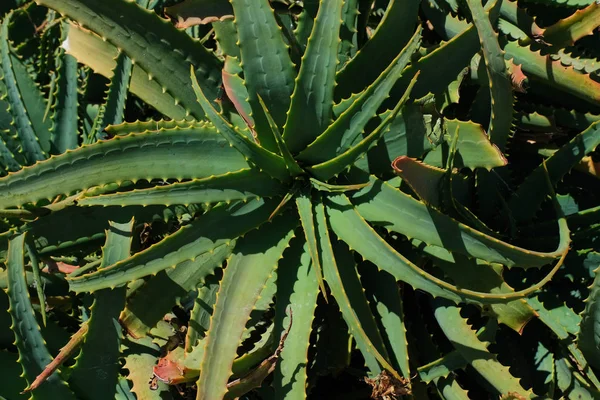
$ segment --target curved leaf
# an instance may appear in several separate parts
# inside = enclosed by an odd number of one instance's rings
[[[235,204],[228,207],[224,205],[216,207],[191,223],[183,227],[173,234],[147,249],[109,267],[81,276],[69,279],[70,289],[76,292],[91,291],[107,288],[112,288],[145,276],[157,273],[167,268],[176,266],[182,263],[187,262],[215,249],[219,246],[228,243],[265,222],[275,207],[274,202],[265,203],[260,201],[253,201],[245,205]]]
[[[277,266],[279,260],[292,237],[297,221],[289,216],[281,216],[273,222],[248,235],[238,242],[234,254],[230,257],[221,282],[206,341],[206,346],[197,383],[198,390],[197,397],[206,400],[221,400],[227,391],[227,383],[232,373],[231,369],[242,334],[249,316],[266,282]]]
[[[187,129],[177,129],[115,137],[112,139],[76,149],[0,179],[0,208],[7,208],[54,197],[59,194],[67,194],[94,186],[130,181],[160,179],[189,179],[221,174],[249,167],[242,155],[228,146],[226,141],[210,126],[202,123]]]
[[[36,378],[52,360],[40,331],[29,297],[27,284],[25,280],[24,259],[24,244],[26,234],[22,234],[10,240],[9,244],[7,265],[8,269],[8,288],[7,292],[10,303],[9,311],[13,322],[12,326],[15,336],[15,344],[19,352],[19,360],[27,380],[31,384]],[[75,399],[65,383],[55,371],[39,388],[34,390],[34,398],[51,400],[58,399]]]
[[[132,191],[91,197],[82,197],[77,200],[78,204],[84,206],[108,206],[115,205],[119,206],[140,205],[164,205],[181,204],[186,205],[195,203],[209,204],[223,201],[227,203],[239,200],[246,201],[257,198],[283,195],[281,184],[265,174],[252,169],[245,169],[216,176],[163,186],[159,186],[148,189],[137,189]]]

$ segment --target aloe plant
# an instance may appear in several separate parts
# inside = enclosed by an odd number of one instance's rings
[[[282,2],[265,0],[185,1],[175,5],[162,1],[38,0],[37,4],[12,4],[0,27],[0,129],[0,218],[0,255],[6,268],[0,271],[1,301],[9,308],[0,315],[0,365],[24,373],[0,393],[7,398],[238,398],[325,398],[336,374],[354,377],[347,394],[377,398],[449,398],[491,396],[496,398],[559,397],[595,398],[599,394],[597,325],[598,203],[594,151],[600,140],[597,69],[596,3],[544,5],[451,0]],[[177,25],[160,16],[164,6]]]

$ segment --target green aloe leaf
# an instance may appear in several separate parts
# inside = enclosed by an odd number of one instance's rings
[[[63,44],[67,53],[75,57],[81,63],[87,66],[97,73],[111,80],[117,67],[117,58],[121,52],[117,47],[93,33],[76,25],[71,24],[67,39]],[[176,101],[175,93],[163,92],[162,85],[155,80],[148,80],[148,73],[137,64],[133,66],[128,90],[161,113],[168,117],[178,121],[191,117],[179,101]]]
[[[222,78],[223,88],[229,99],[238,113],[245,123],[253,132],[259,142],[261,141],[255,129],[255,122],[252,116],[252,108],[247,99],[249,95],[244,80],[238,75],[241,73],[241,69],[238,59],[230,57],[226,57],[225,64],[222,74]],[[263,131],[261,130],[261,136]]]
[[[347,64],[347,62],[355,56],[357,51],[357,39],[358,33],[357,29],[358,17],[360,13],[358,9],[359,0],[349,0],[344,2],[341,13],[342,17],[342,21],[340,29],[340,44],[338,54],[338,58],[339,62],[337,68],[338,71]]]
[[[458,286],[480,291],[488,291],[492,293],[515,292],[505,281],[502,276],[502,268],[497,265],[488,264],[459,254],[453,254],[440,247],[430,246],[425,246],[417,241],[413,241],[419,250],[430,256],[435,265],[439,266],[448,277]],[[520,333],[528,322],[537,315],[535,310],[523,300],[517,300],[504,304],[494,304],[490,305],[492,315],[501,323]]]
[[[263,112],[266,117],[273,137],[277,145],[279,152],[282,156],[286,166],[292,176],[297,176],[303,174],[303,170],[297,163],[290,151],[287,144],[284,140],[276,124],[266,106],[266,105],[260,96],[258,96],[259,102],[261,106]]]
[[[91,316],[88,322],[88,332],[84,337],[81,351],[72,370],[69,381],[74,390],[81,396],[91,400],[114,399],[120,368],[119,359],[122,334],[119,322],[119,316],[125,305],[126,287],[114,289],[105,289],[96,293],[94,302],[91,307]],[[110,226],[107,231],[106,242],[103,248],[103,254],[101,268],[107,267],[130,256],[132,238],[133,220],[126,223],[118,223],[110,222]],[[99,380],[97,376],[101,376],[105,379]]]
[[[444,42],[438,47],[426,55],[413,62],[403,73],[401,79],[399,79],[391,93],[391,97],[400,97],[416,73],[420,71],[420,78],[419,82],[415,87],[412,96],[414,98],[420,98],[430,93],[439,94],[445,91],[461,72],[464,68],[468,66],[471,59],[479,49],[479,44],[477,40],[477,32],[474,26],[454,37],[449,42]],[[439,68],[443,64],[446,68]]]
[[[317,233],[315,227],[315,217],[313,211],[313,205],[309,194],[303,193],[295,197],[296,205],[309,252],[312,260],[312,268],[314,268],[316,272],[319,285],[321,291],[326,299],[326,291],[323,279],[323,274],[318,247]]]
[[[227,383],[232,373],[232,366],[243,331],[251,311],[269,277],[277,267],[278,262],[292,237],[297,223],[295,219],[285,214],[239,241],[233,254],[228,261],[217,297],[206,342],[206,346],[197,383],[198,390],[197,397],[207,400],[221,400],[227,391]]]
[[[34,244],[29,240],[25,245],[31,264],[33,282],[32,282],[36,289],[37,294],[40,305],[40,313],[42,318],[42,322],[45,327],[47,323],[46,302],[46,297],[44,291],[44,284],[41,278],[40,269],[40,265],[39,254],[38,254]]]
[[[353,101],[351,106],[345,111],[312,143],[298,155],[298,159],[306,163],[315,164],[327,161],[351,147],[355,139],[360,136],[369,121],[377,112],[382,103],[388,96],[389,92],[408,64],[412,55],[418,48],[421,38],[421,30],[417,29],[410,42],[402,50],[373,84],[363,92]]]
[[[26,380],[21,375],[21,371],[15,367],[18,363],[18,354],[6,351],[0,351],[0,369],[4,370],[3,382],[3,386],[0,390],[0,396],[6,399],[24,400],[29,398],[29,395],[21,393],[27,385]]]
[[[226,141],[211,126],[201,124],[187,129],[175,129],[120,136],[88,146],[84,146],[0,179],[0,208],[7,208],[54,197],[60,194],[69,194],[75,191],[116,182],[159,179],[188,179],[217,175],[249,167],[242,155],[228,146]],[[208,157],[199,157],[205,152]],[[214,157],[220,161],[213,163]],[[183,164],[180,160],[187,160]]]
[[[502,396],[512,393],[525,397],[531,396],[531,391],[525,389],[519,384],[519,379],[511,375],[508,368],[499,363],[492,354],[488,352],[485,343],[481,341],[460,314],[460,309],[443,301],[436,300],[434,314],[444,333],[456,349],[475,370],[480,375],[492,386],[497,394]]]
[[[36,378],[52,360],[43,338],[30,301],[27,284],[25,280],[24,259],[24,246],[26,234],[21,234],[11,239],[9,243],[7,267],[8,271],[8,288],[7,292],[10,303],[9,311],[12,319],[12,329],[15,335],[15,344],[19,352],[19,361],[28,383],[32,383]],[[60,376],[55,372],[37,389],[33,393],[33,399],[76,399]]]
[[[296,153],[303,149],[328,128],[332,118],[333,96],[335,84],[335,75],[338,63],[338,49],[340,45],[339,33],[342,22],[342,12],[343,0],[330,0],[321,3],[304,53],[293,93],[283,136],[292,153]]]
[[[189,354],[192,350],[198,346],[200,341],[205,337],[210,325],[210,320],[216,300],[216,296],[219,286],[219,280],[214,274],[205,279],[205,281],[198,286],[198,290],[194,305],[190,314],[190,322],[187,330],[185,344],[185,351]]]
[[[123,51],[148,74],[148,78],[153,79],[182,105],[188,113],[200,120],[204,115],[190,84],[189,71],[192,67],[210,99],[216,99],[218,84],[221,74],[221,62],[209,51],[182,31],[177,30],[169,21],[160,18],[154,12],[146,10],[133,2],[120,1],[111,3],[85,0],[38,0],[38,4],[52,8],[70,18],[104,38]],[[136,21],[135,25],[129,22]]]
[[[145,276],[157,273],[167,268],[175,266],[193,259],[213,250],[219,246],[228,243],[265,222],[275,207],[273,202],[252,201],[245,205],[235,204],[228,206],[223,205],[213,209],[191,223],[183,227],[173,234],[147,249],[109,267],[84,275],[69,279],[70,289],[76,292],[91,291],[115,287]]]
[[[26,160],[31,164],[45,159],[50,149],[50,121],[43,118],[45,111],[44,101],[38,88],[23,64],[11,51],[8,35],[8,28],[13,14],[12,12],[4,18],[0,27],[0,61],[2,77],[2,81],[6,87],[6,99],[10,106],[10,110]]]
[[[410,83],[407,90],[391,112],[379,125],[376,129],[362,140],[339,155],[330,160],[307,168],[312,174],[321,180],[326,181],[340,173],[351,166],[358,158],[362,156],[384,136],[386,132],[389,132],[393,121],[410,96],[411,91],[417,81],[418,73]]]
[[[159,273],[148,280],[132,294],[128,297],[126,306],[120,316],[120,322],[130,335],[137,337],[145,336],[176,304],[181,298],[185,296],[217,269],[229,255],[235,245],[235,240],[233,242],[219,246],[207,253],[203,254],[192,261],[186,261]],[[156,293],[162,294],[157,298]]]
[[[6,142],[0,137],[0,169],[4,172],[13,172],[17,171],[21,169],[21,165],[17,160],[13,152],[9,148]]]
[[[316,271],[307,244],[302,240],[294,240],[286,253],[278,268],[277,291],[277,297],[274,322],[277,334],[282,335],[288,328],[289,331],[274,372],[273,386],[276,398],[297,399],[304,399],[306,395],[307,376],[309,363],[308,356],[312,327],[319,289]]]
[[[417,21],[419,6],[419,1],[415,0],[393,1],[389,2],[384,16],[374,33],[351,60],[339,71],[336,79],[338,84],[336,94],[337,99],[348,98],[351,94],[360,92],[373,82],[398,53],[409,41]]]
[[[428,153],[424,160],[427,164],[438,167],[444,167],[445,156],[448,152],[451,143],[455,136],[458,128],[457,156],[454,161],[454,166],[458,168],[468,168],[473,170],[479,168],[492,169],[492,168],[505,166],[507,162],[506,158],[496,145],[491,142],[489,137],[480,125],[469,121],[464,121],[444,119],[444,126],[446,132],[443,137],[444,141]]]
[[[104,137],[103,132],[107,126],[121,124],[123,120],[128,91],[131,80],[133,68],[132,60],[123,52],[119,52],[115,60],[116,64],[107,93],[105,103],[101,105],[86,143],[92,143]]]
[[[53,105],[54,111],[52,118],[53,125],[51,129],[52,153],[57,154],[63,154],[66,150],[78,147],[78,119],[77,115],[78,101],[77,81],[78,77],[78,71],[77,60],[72,56],[65,53],[64,49],[61,48],[57,57],[57,78],[56,89],[53,95],[55,100]],[[63,38],[67,37],[70,25],[65,23],[61,25]]]
[[[345,195],[327,196],[327,211],[332,228],[338,237],[349,245],[351,249],[362,255],[364,259],[372,262],[380,268],[391,274],[398,280],[402,280],[417,289],[425,291],[435,297],[441,297],[457,303],[461,301],[479,304],[496,303],[506,303],[516,299],[524,298],[537,290],[549,281],[560,267],[564,258],[564,255],[549,274],[537,284],[518,292],[497,294],[479,292],[461,288],[443,281],[416,266],[393,248],[380,236],[374,231],[352,205]]]
[[[186,205],[196,203],[210,204],[223,201],[227,203],[240,200],[247,201],[258,198],[283,195],[281,184],[264,173],[259,172],[253,169],[243,169],[237,172],[233,172],[201,179],[196,179],[186,182],[154,187],[149,189],[138,189],[130,191],[91,197],[81,197],[76,202],[82,206],[97,206],[162,205],[182,204]]]
[[[598,3],[593,2],[585,8],[577,11],[568,17],[561,20],[543,29],[536,26],[532,29],[536,38],[540,38],[545,42],[556,46],[563,47],[572,46],[577,41],[585,36],[593,34],[594,30],[600,26],[600,8]]]
[[[207,117],[215,126],[220,133],[226,138],[228,142],[240,152],[249,161],[255,164],[258,168],[263,170],[273,177],[282,181],[289,179],[289,175],[283,159],[279,156],[251,141],[245,136],[239,132],[218,112],[208,100],[195,77],[192,69],[192,84],[198,100],[207,115]]]
[[[488,132],[491,142],[495,144],[503,152],[510,134],[512,125],[512,107],[513,103],[512,86],[506,68],[504,57],[504,53],[498,42],[498,34],[494,31],[490,18],[490,14],[496,14],[495,10],[490,11],[485,11],[480,0],[469,0],[468,2],[473,18],[473,22],[477,30],[482,46],[484,59],[488,76],[489,88],[491,96],[491,119],[489,125]],[[498,8],[503,1],[491,8]]]
[[[561,231],[561,239],[555,251],[546,253],[524,249],[510,244],[485,234],[456,221],[393,187],[389,184],[371,176],[368,180],[374,184],[352,195],[352,200],[357,212],[367,220],[377,225],[381,225],[388,229],[439,247],[491,262],[500,263],[509,267],[516,266],[523,268],[538,268],[559,259],[569,249],[569,230],[564,218],[559,219],[559,227]],[[420,221],[416,225],[413,221]]]
[[[376,376],[383,370],[387,370],[396,376],[400,376],[389,363],[387,352],[382,340],[380,333],[363,291],[352,255],[347,249],[331,241],[323,203],[318,203],[315,207],[319,245],[323,260],[323,268],[324,276],[339,307],[353,337],[362,353],[371,375]]]
[[[361,280],[369,303],[374,310],[373,313],[378,324],[382,339],[388,351],[391,365],[406,379],[410,379],[411,375],[409,364],[408,341],[403,308],[403,302],[398,285],[393,276],[386,272],[379,270],[373,265],[369,263],[362,263],[359,270],[361,273]]]
[[[231,0],[235,16],[234,23],[237,30],[242,66],[257,131],[268,128],[268,124],[261,112],[261,107],[258,101],[258,94],[262,97],[268,109],[272,114],[277,126],[283,127],[289,107],[294,86],[295,70],[290,58],[288,50],[268,0]],[[260,143],[268,150],[275,151],[275,141]]]

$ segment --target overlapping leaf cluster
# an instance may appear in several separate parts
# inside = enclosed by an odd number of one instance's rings
[[[446,399],[599,398],[600,390],[599,240],[600,212],[597,147],[600,140],[600,5],[586,0],[547,1],[411,0],[400,1],[336,0],[289,2],[278,0],[113,0],[11,0],[0,5],[0,133],[0,303],[0,398],[21,399],[307,398]]]

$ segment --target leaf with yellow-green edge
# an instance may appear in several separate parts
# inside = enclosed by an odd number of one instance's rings
[[[125,305],[126,288],[106,289],[97,292],[90,310],[92,314],[87,322],[88,330],[84,337],[81,351],[71,371],[69,382],[79,396],[92,400],[101,400],[114,398],[121,366],[119,362],[120,352],[120,345],[122,338],[122,330],[119,324],[119,315]],[[103,255],[100,268],[104,268],[129,257],[132,243],[134,222],[132,218],[129,222],[121,223],[109,222],[105,244],[102,250]]]
[[[160,179],[191,179],[223,174],[232,171],[248,168],[248,164],[239,152],[229,147],[226,140],[211,126],[206,124],[198,124],[190,128],[181,128],[116,137],[70,151],[14,173],[0,179],[0,208],[8,208],[46,199],[51,199],[60,194],[68,194],[95,186],[130,181]]]
[[[336,78],[337,84],[336,99],[345,98],[364,89],[375,80],[396,55],[409,41],[417,21],[419,6],[419,0],[406,0],[389,2],[384,16],[373,34],[357,53],[338,73]]]
[[[430,257],[435,265],[439,267],[453,282],[461,287],[481,291],[488,291],[492,293],[515,292],[502,278],[502,266],[486,263],[480,260],[470,259],[463,255],[448,252],[445,248],[434,246],[428,246],[421,242],[413,239],[413,245]],[[519,333],[531,319],[537,316],[536,311],[522,299],[504,304],[490,304],[491,312],[497,320]]]
[[[0,75],[0,79],[6,87],[6,100],[10,106],[9,110],[19,137],[22,149],[26,159],[31,164],[45,159],[50,149],[50,121],[43,118],[45,111],[44,99],[36,84],[28,73],[25,64],[12,53],[10,46],[8,26],[14,13],[12,12],[5,16],[0,27]]]
[[[354,184],[342,185],[330,184],[323,182],[311,177],[309,180],[313,188],[317,190],[332,193],[336,193],[352,191],[358,190],[368,185],[368,183],[364,184]]]
[[[404,235],[421,240],[429,244],[445,248],[450,251],[457,252],[468,256],[502,264],[511,267],[517,266],[521,268],[537,268],[555,261],[563,256],[569,249],[569,231],[565,219],[561,217],[558,221],[560,232],[560,242],[554,252],[541,252],[524,249],[507,243],[478,231],[447,216],[393,187],[389,184],[372,176],[368,178],[366,174],[353,171],[353,173],[361,174],[364,181],[369,181],[373,184],[357,192],[351,197],[352,202],[362,217],[374,224]]]
[[[298,44],[302,51],[305,49],[310,35],[312,31],[313,25],[318,11],[319,5],[319,0],[312,0],[304,3],[304,6],[298,18],[297,26],[294,31],[294,35]]]
[[[133,68],[133,61],[122,51],[118,53],[115,60],[116,64],[105,98],[104,104],[100,105],[98,112],[90,132],[84,143],[92,143],[97,140],[105,137],[104,131],[107,126],[112,125],[117,125],[123,123],[124,114]]]
[[[340,308],[345,321],[364,358],[371,375],[375,376],[385,370],[399,378],[398,374],[388,361],[388,355],[378,328],[363,291],[356,268],[356,264],[352,255],[346,248],[335,242],[331,242],[324,205],[320,200],[315,206],[315,217],[317,228],[320,252],[322,256],[324,277],[327,282],[332,294]]]
[[[78,118],[77,114],[78,102],[78,69],[77,60],[72,56],[65,53],[64,48],[58,50],[56,69],[57,74],[55,90],[53,94],[54,101],[52,106],[54,111],[51,117],[53,124],[51,130],[51,152],[54,154],[62,154],[68,149],[73,149],[78,147]],[[70,26],[68,23],[61,24],[62,40],[67,37]]]
[[[282,157],[289,172],[292,176],[296,176],[300,175],[304,172],[293,157],[276,124],[266,106],[262,98],[258,94],[258,99],[261,106],[263,112],[267,119],[272,135],[276,142],[279,153]]]
[[[317,276],[307,244],[301,237],[293,240],[278,268],[277,290],[274,321],[276,332],[276,337],[280,337],[289,328],[288,334],[274,372],[273,386],[276,398],[304,399],[306,395],[307,375],[309,362],[308,357],[312,327],[319,289]]]
[[[538,290],[552,279],[557,270],[562,266],[566,252],[550,272],[538,283],[526,289],[517,292],[496,294],[460,288],[439,279],[418,267],[397,251],[380,236],[375,231],[360,214],[345,195],[327,196],[327,211],[332,229],[340,239],[347,243],[351,249],[359,253],[364,259],[372,262],[381,269],[393,275],[395,279],[403,281],[417,289],[425,291],[434,297],[440,297],[456,302],[463,302],[481,304],[505,303],[525,297]],[[415,224],[415,219],[411,218],[410,224]]]
[[[227,383],[232,373],[232,365],[248,318],[266,282],[277,266],[294,233],[298,220],[288,214],[278,218],[239,240],[233,254],[229,259],[221,282],[206,341],[206,346],[200,369],[200,376],[197,382],[197,398],[208,400],[221,400],[227,391]]]
[[[460,309],[439,298],[433,301],[435,306],[434,314],[436,319],[444,333],[456,349],[482,378],[493,387],[494,391],[497,395],[505,395],[511,393],[515,393],[527,398],[533,393],[523,388],[519,382],[519,379],[510,374],[508,367],[504,366],[497,361],[493,354],[488,351],[485,343],[481,341],[460,314]]]
[[[154,11],[147,10],[130,1],[107,2],[78,0],[37,0],[38,4],[54,9],[65,16],[76,21],[82,26],[94,32],[124,52],[167,92],[183,105],[187,113],[199,120],[205,115],[198,103],[190,84],[189,69],[193,68],[205,91],[212,100],[217,98],[219,83],[221,79],[221,63],[215,55],[185,33],[175,28],[170,21],[160,18]],[[137,21],[133,25],[126,21]]]
[[[283,136],[292,153],[296,153],[302,150],[328,128],[332,119],[333,98],[335,83],[335,75],[338,64],[338,49],[340,45],[339,33],[342,22],[342,12],[343,0],[330,0],[320,3],[318,11],[306,49],[302,58],[300,69],[292,96],[284,131]]]
[[[390,129],[375,146],[368,151],[364,157],[358,159],[354,164],[357,168],[383,178],[393,178],[393,171],[390,165],[398,156],[404,155],[420,159],[426,152],[434,147],[434,142],[430,137],[438,137],[438,131],[441,127],[433,116],[426,114],[419,104],[407,103],[400,111],[391,124]],[[383,119],[391,110],[378,115],[377,118]]]
[[[501,167],[506,165],[507,161],[505,157],[498,147],[494,144],[480,125],[470,121],[462,121],[455,119],[444,119],[444,125],[445,133],[443,137],[444,141],[428,153],[424,160],[425,163],[437,167],[444,167],[445,155],[448,151],[451,143],[456,134],[457,128],[459,132],[457,146],[457,153],[454,162],[454,166],[458,168],[468,168],[472,170],[479,168],[491,169],[497,167]]]
[[[375,81],[353,101],[352,105],[346,110],[318,137],[302,151],[298,154],[297,159],[310,164],[316,164],[327,161],[352,146],[355,139],[360,136],[367,124],[376,113],[382,103],[388,96],[391,89],[409,63],[412,55],[418,48],[421,41],[421,29],[418,29],[410,41]]]
[[[448,202],[448,197],[452,197],[452,205],[457,205],[467,208],[461,204],[468,204],[471,199],[471,192],[470,183],[467,177],[458,173],[453,173],[451,182],[447,182],[447,171],[441,168],[433,167],[415,159],[404,156],[399,156],[392,164],[395,173],[402,178],[403,182],[407,183],[420,200],[426,204],[439,210],[443,208]],[[493,233],[489,229],[484,233]]]
[[[453,371],[466,368],[468,364],[467,362],[458,351],[455,350],[448,353],[444,356],[425,365],[419,366],[418,371],[419,376],[424,382],[428,383],[444,377],[448,377]]]
[[[238,44],[241,56],[241,61],[250,102],[257,131],[268,128],[268,124],[262,112],[257,95],[261,96],[276,123],[280,128],[284,126],[294,86],[295,70],[290,58],[288,48],[283,39],[281,29],[278,25],[268,0],[230,0],[234,13],[234,23],[238,33]],[[262,145],[271,152],[276,150],[276,143],[272,140],[269,142],[263,141]]]
[[[361,263],[358,268],[368,301],[370,303],[382,337],[383,342],[388,352],[390,363],[405,379],[410,379],[411,375],[409,364],[407,333],[405,325],[405,318],[403,308],[403,303],[398,285],[393,276],[386,272],[380,270],[370,263]]]
[[[563,66],[560,61],[552,61],[538,51],[531,48],[531,46],[521,46],[516,42],[509,41],[504,48],[506,59],[512,60],[514,64],[521,66],[523,73],[530,79],[534,79],[541,84],[546,85],[572,95],[587,102],[591,105],[596,107],[600,105],[600,83],[595,80],[589,75],[581,73],[571,66]]]
[[[295,198],[296,205],[300,219],[305,238],[307,243],[307,247],[312,260],[312,268],[315,269],[320,290],[325,298],[327,299],[326,291],[323,279],[323,274],[319,254],[317,238],[317,233],[315,229],[315,221],[313,211],[313,204],[309,193],[304,192],[299,194]]]
[[[596,2],[592,2],[586,8],[578,10],[566,18],[562,19],[555,23],[545,28],[541,29],[537,25],[532,28],[532,32],[536,40],[540,38],[544,42],[560,47],[572,46],[577,41],[585,36],[593,34],[594,30],[600,26],[600,5]],[[525,42],[529,44],[530,40]]]
[[[480,0],[467,0],[473,18],[473,22],[477,30],[483,52],[483,58],[485,62],[491,99],[491,119],[489,125],[488,132],[491,142],[503,152],[510,134],[512,125],[513,103],[512,85],[506,67],[503,51],[498,42],[498,35],[494,29],[490,20],[490,15],[497,14],[497,10],[504,1],[497,1],[492,7],[492,11],[485,11]]]
[[[533,171],[517,189],[513,194],[508,203],[512,216],[519,222],[525,222],[531,220],[539,209],[541,204],[549,193],[549,188],[546,182],[546,173],[544,167],[545,163],[551,184],[555,185],[585,156],[594,150],[600,143],[600,120],[589,126],[587,129],[576,136],[567,143],[562,146]]]
[[[44,291],[44,286],[40,275],[40,271],[39,254],[38,254],[34,244],[32,240],[26,240],[25,247],[31,263],[32,274],[33,278],[33,284],[35,287],[39,302],[40,306],[40,312],[42,319],[43,324],[45,327],[47,322],[46,305],[46,297]]]
[[[277,204],[275,201],[260,201],[256,200],[245,204],[236,203],[230,206],[224,205],[218,206],[207,212],[200,217],[149,248],[113,265],[88,274],[69,279],[70,289],[76,292],[91,291],[115,287],[145,276],[157,273],[167,268],[176,266],[207,253],[221,245],[226,244],[241,236],[265,222]]]
[[[197,295],[194,302],[194,305],[190,313],[190,320],[186,334],[185,345],[185,353],[191,352],[206,335],[207,330],[208,331],[213,308],[216,301],[216,296],[219,286],[219,279],[214,275],[210,275],[197,287]]]
[[[421,76],[419,82],[413,90],[412,97],[416,99],[420,98],[430,93],[439,94],[447,90],[449,84],[454,81],[463,69],[468,66],[471,59],[477,52],[480,48],[477,38],[477,31],[473,25],[470,28],[456,36],[451,41],[441,43],[441,45],[426,55],[413,62],[406,69],[394,87],[391,92],[391,97],[396,98],[400,97],[416,73],[420,71]],[[451,63],[447,63],[449,59],[453,59]],[[439,68],[443,64],[446,68]]]
[[[215,270],[229,255],[235,245],[235,240],[230,243],[219,246],[211,251],[203,254],[192,261],[186,261],[166,270],[160,272],[148,280],[132,294],[128,297],[126,306],[119,318],[121,324],[129,334],[135,337],[145,336],[176,304],[179,299],[185,296]],[[155,293],[161,293],[158,298]]]
[[[164,205],[181,204],[186,205],[195,203],[209,204],[223,201],[228,203],[239,200],[246,201],[257,198],[283,195],[281,184],[264,173],[251,169],[244,169],[239,171],[199,179],[195,179],[187,182],[130,191],[91,197],[87,197],[85,193],[77,200],[77,204],[83,206],[100,206],[158,205]]]
[[[154,120],[130,122],[125,122],[115,125],[109,125],[104,129],[110,136],[125,136],[133,133],[156,132],[170,129],[183,128],[191,128],[199,123],[195,121],[185,120]]]
[[[19,362],[23,370],[25,378],[30,385],[35,379],[52,360],[43,338],[30,301],[27,284],[25,280],[24,259],[24,245],[26,238],[26,233],[14,237],[9,241],[7,266],[8,274],[8,286],[7,293],[10,304],[9,312],[12,319],[12,329],[15,336],[15,344],[19,353]],[[34,390],[32,394],[34,399],[74,399],[76,398],[56,371],[38,388]]]
[[[240,152],[246,159],[255,164],[258,168],[263,170],[273,177],[282,181],[287,181],[290,177],[284,161],[281,157],[267,150],[249,139],[234,128],[213,106],[206,97],[202,89],[199,85],[192,69],[192,85],[197,98],[205,112],[207,117],[228,142]]]
[[[382,121],[375,130],[359,142],[332,159],[312,166],[307,168],[309,172],[322,181],[326,181],[337,175],[347,168],[351,166],[356,160],[362,156],[384,136],[386,132],[389,132],[393,121],[410,96],[411,91],[417,81],[418,72],[411,82],[405,93],[388,116]]]
[[[111,80],[117,64],[116,59],[120,52],[118,48],[107,41],[103,41],[101,37],[72,23],[67,38],[63,43],[66,52],[74,57],[81,63],[89,67],[95,72]],[[168,117],[178,121],[191,117],[186,115],[186,110],[181,104],[176,102],[172,94],[168,92],[163,92],[162,87],[156,80],[148,80],[148,73],[137,64],[133,66],[128,90],[161,113]]]

